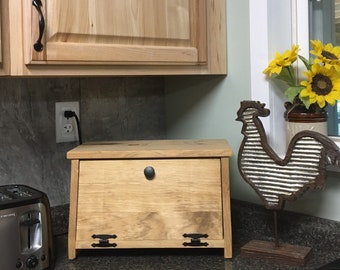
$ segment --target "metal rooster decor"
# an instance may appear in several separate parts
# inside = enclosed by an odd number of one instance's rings
[[[270,113],[269,109],[265,109],[265,104],[254,101],[242,101],[240,108],[237,113],[237,120],[243,122],[242,133],[244,137],[239,149],[238,158],[238,165],[240,173],[243,178],[256,192],[262,200],[266,208],[274,211],[275,235],[275,243],[269,243],[259,241],[251,242],[244,247],[244,254],[254,254],[261,255],[283,261],[287,261],[287,255],[292,263],[302,265],[305,263],[305,259],[311,250],[310,248],[279,244],[277,231],[277,210],[283,210],[286,201],[294,201],[303,195],[306,191],[322,188],[325,180],[326,168],[329,164],[339,166],[340,152],[335,143],[326,136],[313,131],[302,131],[295,135],[289,143],[287,152],[285,158],[280,158],[274,151],[268,143],[264,128],[259,117],[267,117]]]

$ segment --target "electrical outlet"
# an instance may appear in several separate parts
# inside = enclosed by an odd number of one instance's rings
[[[78,120],[80,118],[79,109],[79,102],[77,101],[75,102],[59,102],[55,103],[55,112],[56,134],[56,141],[57,143],[68,142],[78,141],[79,139],[78,135],[78,131],[76,119],[75,117],[71,117],[67,119],[64,115],[65,110],[66,111],[73,111],[78,116]]]

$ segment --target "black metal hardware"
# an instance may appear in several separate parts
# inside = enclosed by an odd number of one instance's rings
[[[109,243],[109,240],[99,240],[99,243],[92,243],[91,246],[94,247],[115,247],[118,245],[115,243]]]
[[[31,255],[26,261],[26,264],[27,268],[34,268],[39,264],[39,260],[35,255]]]
[[[149,166],[144,169],[144,173],[145,177],[149,180],[152,180],[155,176],[155,171],[153,167]]]
[[[37,10],[39,14],[39,35],[38,39],[34,45],[34,49],[38,52],[41,52],[43,49],[43,45],[41,42],[43,35],[45,27],[45,22],[43,14],[41,9],[42,5],[42,4],[41,0],[33,0],[32,3],[32,4]]]
[[[92,238],[96,239],[95,238],[103,239],[101,240],[116,239],[117,237],[117,235],[113,234],[114,235],[104,234],[94,234],[93,233]]]
[[[25,220],[22,222],[21,223],[22,225],[30,227],[36,224],[39,224],[40,222],[41,221],[37,218],[35,219],[29,219]]]
[[[94,235],[96,234],[92,235],[92,238],[97,239],[95,238],[99,238],[99,243],[94,243],[90,246],[95,247],[115,247],[118,245],[115,243],[109,243],[109,239],[114,239],[118,237],[115,235],[102,234]]]
[[[196,233],[186,234],[186,233],[182,235],[184,236],[182,237],[187,238],[191,238],[191,241],[189,242],[183,242],[183,246],[206,246],[210,245],[206,242],[201,242],[201,239],[199,238],[207,238],[208,236],[208,234],[202,234]]]

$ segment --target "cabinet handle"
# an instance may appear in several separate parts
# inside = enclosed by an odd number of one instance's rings
[[[41,42],[45,27],[45,22],[43,14],[41,9],[42,5],[42,4],[41,0],[33,0],[32,3],[32,4],[37,10],[39,14],[39,37],[35,44],[34,43],[34,48],[37,52],[41,52],[43,49],[43,45]]]
[[[149,166],[144,169],[144,173],[145,177],[149,180],[152,180],[155,176],[155,171],[153,167],[151,166]]]

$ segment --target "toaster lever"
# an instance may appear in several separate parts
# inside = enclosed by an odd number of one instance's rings
[[[36,224],[39,224],[40,222],[41,221],[37,218],[33,219],[30,218],[20,223],[22,224],[22,225],[30,227]]]

